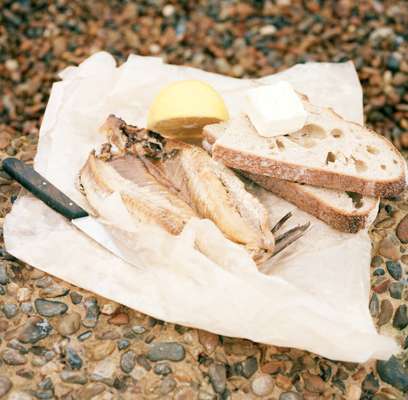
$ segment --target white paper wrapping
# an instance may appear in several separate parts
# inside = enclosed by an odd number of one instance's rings
[[[210,221],[191,220],[179,237],[171,237],[155,227],[134,227],[126,251],[134,252],[135,260],[140,261],[140,268],[127,264],[100,246],[38,200],[26,195],[16,201],[4,224],[4,233],[7,250],[16,257],[46,272],[103,296],[163,320],[207,330],[222,335],[245,338],[264,343],[305,349],[332,359],[363,362],[370,358],[386,359],[399,349],[393,340],[377,333],[368,311],[369,271],[371,244],[366,230],[354,235],[338,232],[286,202],[261,189],[254,189],[269,210],[272,222],[293,208],[295,216],[291,224],[312,220],[312,229],[288,251],[284,251],[260,272],[242,249],[225,239]],[[100,51],[76,67],[69,67],[61,73],[62,81],[54,84],[41,128],[35,166],[38,171],[81,205],[86,206],[85,201],[75,187],[75,178],[91,150],[104,141],[98,129],[111,112],[132,123],[144,126],[148,105],[161,87],[171,81],[185,79],[201,79],[210,83],[222,94],[232,115],[242,111],[244,88],[283,77],[318,105],[330,106],[347,119],[362,123],[363,119],[361,88],[352,63],[298,65],[282,73],[257,80],[239,80],[205,72],[191,68],[166,65],[158,58],[130,56],[127,62],[117,68],[110,54]],[[208,258],[193,248],[193,240],[200,240],[211,252],[225,255],[217,265],[210,253]],[[120,212],[106,217],[112,223],[120,223]]]

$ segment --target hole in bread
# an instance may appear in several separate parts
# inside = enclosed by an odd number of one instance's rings
[[[398,161],[395,159],[393,159],[393,162],[394,164],[398,164]]]
[[[305,148],[311,148],[315,146],[316,145],[316,141],[306,136],[305,137],[297,135],[289,135],[288,138],[290,140],[294,143]]]
[[[359,173],[367,171],[368,168],[366,163],[364,161],[357,159],[353,157],[353,158],[355,165],[356,171]]]
[[[285,145],[282,140],[277,139],[276,142],[277,145],[279,150],[283,150],[285,149]]]
[[[367,145],[366,148],[367,152],[371,154],[375,154],[374,155],[379,153],[381,151],[376,147],[371,145]]]
[[[353,204],[355,208],[360,208],[363,206],[362,195],[354,192],[347,192],[346,190],[346,194],[352,199]]]
[[[328,152],[326,158],[326,165],[330,162],[335,162],[336,160],[336,155],[332,152]]]
[[[382,164],[381,163],[381,167],[380,165],[381,169],[386,170],[386,165]]]
[[[327,136],[325,130],[320,126],[316,124],[306,124],[300,131],[303,137],[304,136],[305,136],[316,139],[323,139]]]
[[[335,138],[341,138],[343,135],[343,133],[340,129],[336,128],[331,131],[331,135]]]

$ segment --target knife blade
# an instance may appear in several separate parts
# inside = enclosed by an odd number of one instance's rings
[[[35,171],[33,167],[15,158],[11,157],[3,160],[2,165],[2,169],[12,178],[37,198],[43,202],[52,209],[66,218],[77,228],[112,253],[128,263],[140,268],[140,265],[134,263],[134,261],[122,251],[112,236],[109,231],[109,227],[91,215],[41,175]]]

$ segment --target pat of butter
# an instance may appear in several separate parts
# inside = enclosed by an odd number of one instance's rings
[[[257,131],[261,136],[270,137],[282,135],[294,132],[302,128],[306,121],[307,115],[300,98],[296,93],[290,83],[285,81],[279,81],[272,84],[260,86],[256,88],[250,89],[247,93],[247,115]]]

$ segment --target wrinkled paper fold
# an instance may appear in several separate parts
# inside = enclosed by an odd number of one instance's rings
[[[280,254],[260,272],[242,248],[225,239],[211,221],[194,219],[189,222],[179,237],[170,236],[155,226],[121,227],[121,213],[113,198],[106,211],[107,224],[111,224],[112,237],[140,263],[140,269],[128,264],[104,249],[42,203],[28,195],[21,196],[15,203],[4,224],[4,233],[7,250],[16,257],[46,272],[86,289],[160,319],[206,330],[223,335],[245,338],[264,343],[305,349],[332,359],[359,362],[372,358],[386,359],[399,349],[393,339],[378,334],[368,312],[369,270],[371,243],[366,230],[355,234],[340,233],[290,204],[259,188],[252,188],[254,192],[268,208],[273,223],[290,210],[294,210],[293,224],[310,220],[313,227],[302,239]],[[78,203],[86,207],[86,201],[75,187],[76,176],[91,150],[102,143],[105,138],[97,130],[111,112],[134,124],[145,126],[147,107],[160,88],[171,81],[185,79],[202,79],[214,86],[223,96],[232,115],[239,113],[243,104],[243,91],[252,86],[282,78],[291,82],[297,90],[308,95],[313,103],[330,107],[347,119],[363,123],[362,93],[353,63],[334,64],[318,63],[298,65],[279,74],[256,80],[230,78],[191,68],[167,65],[157,58],[132,56],[118,68],[109,53],[100,52],[87,59],[78,67],[69,67],[60,74],[62,81],[54,83],[41,128],[39,144],[35,164],[36,169]],[[206,249],[205,255],[193,247],[196,240]]]

